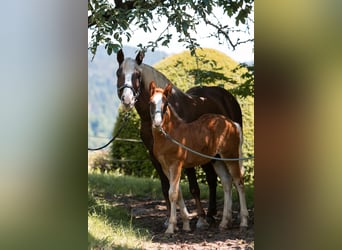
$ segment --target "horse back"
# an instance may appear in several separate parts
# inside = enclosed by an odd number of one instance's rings
[[[207,86],[201,87],[197,86],[189,89],[186,93],[194,98],[197,98],[199,103],[202,103],[200,110],[202,114],[209,113],[220,114],[225,116],[237,123],[242,127],[242,115],[241,108],[238,102],[234,96],[228,91],[223,88],[216,86]]]
[[[192,149],[203,154],[214,156],[220,152],[228,152],[229,156],[234,158],[238,156],[238,149],[240,142],[240,132],[239,125],[222,115],[212,114],[204,114],[194,121],[189,123],[182,122],[176,127],[168,127],[168,132],[173,138]],[[210,161],[208,158],[204,158],[188,151],[175,144],[162,136],[162,142],[158,143],[163,147],[158,147],[159,153],[164,154],[165,157],[178,158],[183,164],[184,168],[192,167],[206,163]]]

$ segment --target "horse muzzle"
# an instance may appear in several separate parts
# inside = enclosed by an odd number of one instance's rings
[[[135,99],[134,95],[129,93],[127,94],[123,93],[121,97],[121,102],[123,105],[125,109],[129,109],[133,107],[135,103]]]
[[[155,128],[161,127],[162,123],[162,116],[161,112],[157,112],[154,116],[153,121],[152,119],[152,123],[153,127],[157,127]]]

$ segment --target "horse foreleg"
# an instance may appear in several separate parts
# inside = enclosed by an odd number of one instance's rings
[[[167,230],[164,232],[167,234],[173,234],[177,224],[176,209],[176,204],[179,198],[179,187],[181,171],[181,167],[180,163],[176,163],[171,166],[169,166],[169,175],[168,175],[170,186],[169,193],[169,197],[171,206],[170,209],[170,213],[169,224]],[[167,166],[165,167],[163,164],[165,170]]]
[[[148,150],[149,151],[150,159],[158,174],[160,179],[162,190],[163,195],[166,202],[167,210],[167,214],[170,214],[170,203],[168,194],[169,190],[169,181],[167,177],[163,171],[161,165],[154,155],[153,152],[153,140],[150,139],[153,138],[151,128],[151,120],[145,121],[142,120],[141,123],[140,136],[145,146]],[[168,223],[168,218],[165,223],[165,227],[167,227]]]
[[[197,212],[198,218],[199,216],[196,226],[196,228],[201,229],[207,229],[209,225],[208,224],[205,220],[205,213],[200,200],[200,191],[199,186],[197,180],[195,168],[187,168],[186,167],[185,172],[188,178],[190,192],[195,200]]]
[[[155,169],[156,169],[160,179],[162,190],[163,195],[166,202],[167,210],[169,213],[170,209],[169,190],[170,188],[169,181],[167,177],[164,173],[160,164],[158,163],[160,162],[155,162],[157,163],[154,163]],[[151,161],[154,162],[153,160]]]
[[[169,216],[171,207],[170,205],[169,192],[170,187],[168,178],[163,171],[160,163],[154,158],[153,154],[150,154],[150,158],[159,176],[161,184],[162,190],[163,195],[166,202],[167,211],[167,215]],[[166,228],[168,226],[169,222],[169,217],[167,217],[164,223],[164,227]]]
[[[221,222],[219,226],[221,230],[232,226],[232,179],[230,175],[229,174],[228,170],[225,165],[222,161],[218,161],[214,163],[214,168],[221,181],[223,187],[224,195],[224,206],[222,218]]]

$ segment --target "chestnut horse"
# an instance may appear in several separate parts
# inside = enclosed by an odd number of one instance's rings
[[[189,151],[169,140],[164,133],[168,134],[175,140],[196,151],[211,156],[218,154],[223,158],[237,158],[241,157],[242,143],[242,130],[238,123],[234,122],[222,115],[214,114],[205,114],[201,116],[196,120],[190,123],[184,122],[178,115],[168,101],[169,98],[172,94],[172,84],[169,83],[164,89],[157,88],[153,80],[150,85],[150,110],[152,122],[152,131],[154,142],[153,152],[155,156],[161,164],[164,174],[168,177],[170,186],[169,191],[169,196],[171,207],[168,229],[164,233],[173,234],[177,223],[176,216],[176,201],[180,204],[183,221],[183,230],[190,230],[189,225],[189,220],[186,208],[184,209],[184,202],[179,187],[182,168],[194,167],[209,162],[210,159],[199,156]],[[242,161],[237,160],[235,161],[223,161],[224,164],[214,164],[214,168],[221,180],[224,191],[224,203],[223,216],[219,228],[224,230],[232,221],[232,199],[230,187],[232,178],[239,195],[240,205],[240,216],[241,220],[240,227],[247,227],[248,214],[245,196]]]
[[[163,74],[152,67],[143,63],[144,54],[141,50],[137,55],[135,59],[129,58],[125,58],[122,49],[118,51],[117,58],[119,65],[117,72],[117,87],[118,95],[124,107],[129,108],[135,107],[141,119],[140,136],[149,152],[151,161],[160,177],[164,197],[169,211],[170,205],[168,196],[169,184],[168,180],[163,172],[160,164],[153,154],[153,142],[151,126],[151,119],[149,111],[149,85],[152,80],[156,82],[159,87],[164,87],[169,81]],[[185,94],[177,88],[173,87],[173,94],[169,101],[174,107],[181,118],[188,122],[195,120],[201,115],[207,113],[215,113],[224,115],[236,122],[242,127],[242,115],[240,106],[232,94],[223,88],[217,87],[196,87],[189,89]],[[207,217],[209,219],[216,214],[216,196],[217,176],[210,162],[202,166],[205,173],[209,188],[209,203]],[[188,177],[191,193],[195,199],[199,218],[197,228],[206,222],[203,221],[205,214],[200,202],[200,192],[197,181],[195,171],[192,167],[185,170]]]

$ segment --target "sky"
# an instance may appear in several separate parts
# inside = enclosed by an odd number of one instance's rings
[[[196,38],[202,48],[211,48],[215,49],[224,53],[233,59],[238,62],[249,62],[254,61],[254,51],[253,53],[254,43],[250,42],[237,46],[234,51],[223,38],[220,45],[219,41],[215,38],[208,38],[208,34],[213,33],[213,28],[204,24],[205,23],[200,23],[197,27],[197,33],[191,33],[192,36]],[[137,27],[130,28],[132,29],[132,36],[130,41],[128,42],[123,39],[123,45],[128,45],[134,47],[141,43],[144,45],[146,45],[148,41],[156,40],[160,34],[165,28],[167,25],[166,19],[163,19],[153,25],[157,30],[150,33],[146,33],[142,30]],[[168,47],[162,46],[157,49],[163,51],[169,54],[173,54],[181,52],[186,50],[186,46],[182,43],[177,42],[178,38],[175,30],[170,30],[173,35],[173,37]],[[249,27],[249,34],[239,33],[240,40],[242,40],[250,38],[254,38],[254,25],[252,22]],[[215,8],[214,11],[215,15],[221,20],[229,18],[223,14],[221,9]],[[233,19],[228,22],[231,26],[235,26],[235,19]],[[235,41],[237,35],[231,32],[232,41]],[[239,28],[245,29],[245,25],[240,24]],[[88,32],[88,37],[90,38],[91,33]],[[254,11],[253,16],[254,18]]]
[[[222,40],[223,44],[219,44],[218,40],[212,37],[208,39],[208,35],[213,31],[213,28],[202,23],[197,26],[197,34],[191,33],[198,41],[202,48],[212,48],[220,51],[226,54],[233,59],[239,62],[249,62],[254,61],[254,51],[253,53],[254,43],[252,42],[240,45],[234,50],[228,46],[227,42]],[[166,52],[170,54],[182,52],[186,49],[184,44],[177,42],[178,38],[176,32],[174,32],[172,40],[168,47],[161,46],[158,49]],[[135,46],[141,42],[142,44],[141,37],[146,37],[146,33],[140,29],[133,30],[134,30],[134,34],[130,42],[127,43],[127,45]],[[150,40],[157,39],[159,35],[159,31],[164,30],[166,26],[166,22],[167,21],[163,20],[156,24],[157,31],[154,33],[148,33],[148,39]],[[254,23],[250,27],[250,34],[246,34],[240,33],[240,40],[242,40],[250,38],[254,38]],[[223,15],[222,11],[216,9],[215,12],[219,19],[223,18],[227,18],[226,15]],[[231,33],[232,39],[234,42],[237,37],[235,33]],[[230,22],[232,26],[235,25],[235,19]]]

